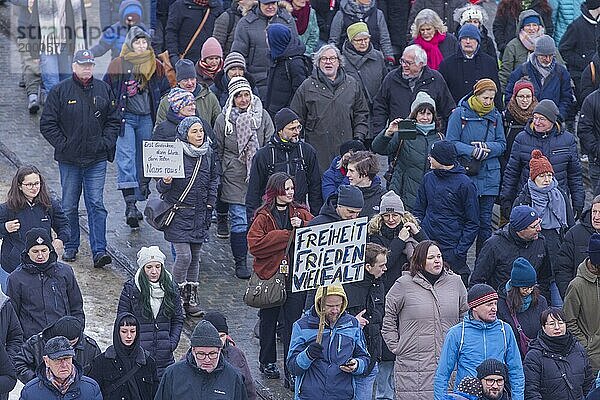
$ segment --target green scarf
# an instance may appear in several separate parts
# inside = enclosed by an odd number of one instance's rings
[[[474,95],[473,95],[468,98],[468,103],[471,109],[476,112],[479,116],[483,116],[487,114],[493,110],[494,109],[494,105],[493,103],[488,106],[484,106],[478,98]]]

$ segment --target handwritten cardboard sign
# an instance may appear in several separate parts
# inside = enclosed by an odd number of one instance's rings
[[[154,141],[143,141],[143,164],[145,177],[155,177],[160,178],[168,176],[175,178],[184,178],[185,174],[183,162],[183,150],[182,143],[178,141],[174,142]]]
[[[292,282],[292,292],[297,292],[315,289],[320,286],[349,283],[363,280],[364,276],[365,253],[367,234],[367,217],[348,220],[301,228],[297,229],[295,237],[294,260]]]

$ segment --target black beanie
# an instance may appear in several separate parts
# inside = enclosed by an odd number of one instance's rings
[[[283,108],[276,113],[274,120],[275,128],[275,132],[278,132],[284,129],[286,125],[287,125],[295,120],[299,120],[299,116],[295,112],[288,108]]]
[[[221,313],[217,311],[210,311],[205,313],[204,320],[208,321],[216,328],[219,333],[224,333],[228,334],[228,327],[227,322],[225,316]]]
[[[488,376],[493,375],[497,375],[502,376],[506,381],[507,377],[507,369],[505,364],[498,360],[492,358],[484,360],[476,369],[477,373],[477,378],[482,379]]]
[[[342,206],[348,207],[356,209],[362,209],[364,206],[364,198],[361,190],[354,186],[348,185],[339,185],[337,192],[338,196],[337,205]]]
[[[431,157],[433,157],[436,161],[445,166],[451,166],[457,164],[457,153],[454,145],[451,141],[442,140],[433,143],[430,152]]]
[[[80,337],[83,331],[81,322],[76,318],[72,316],[64,316],[58,320],[52,325],[48,331],[48,339],[54,337],[59,336],[63,336],[70,340],[72,340]]]
[[[355,152],[360,151],[365,151],[366,149],[364,145],[361,141],[357,140],[349,140],[351,141],[344,142],[340,147],[340,156],[342,156],[348,152],[351,151]]]
[[[25,242],[25,252],[28,252],[33,246],[40,245],[45,245],[52,251],[54,250],[52,244],[52,239],[49,233],[46,229],[40,228],[33,228],[26,233]]]

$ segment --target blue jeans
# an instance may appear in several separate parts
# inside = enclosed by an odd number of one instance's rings
[[[6,294],[7,290],[7,279],[9,275],[10,274],[6,271],[0,266],[0,288],[2,291],[2,292]]]
[[[363,377],[355,377],[354,400],[372,400],[375,381],[379,371],[377,363],[374,367],[369,376]]]
[[[57,84],[61,81],[68,78],[72,75],[72,56],[65,47],[60,54],[54,54],[50,55],[42,54],[40,56],[40,68],[42,81],[46,92],[47,93]]]
[[[142,141],[150,140],[152,133],[153,125],[151,115],[138,115],[130,113],[124,113],[125,124],[124,126],[123,135],[117,138],[115,159],[118,171],[117,178],[117,189],[128,189],[132,188],[137,189],[140,187],[143,176],[142,151]]]
[[[394,400],[394,392],[395,388],[394,377],[394,361],[380,361],[378,364],[379,372],[376,378],[376,400]]]
[[[556,281],[552,281],[550,285],[550,291],[551,297],[550,302],[551,306],[555,307],[562,308],[563,304],[563,301],[561,297],[557,286],[555,282]]]
[[[59,168],[62,191],[62,205],[71,228],[71,236],[64,245],[65,249],[77,251],[80,245],[80,235],[78,215],[78,204],[83,190],[84,201],[88,216],[89,240],[93,256],[106,252],[106,227],[107,211],[104,206],[103,199],[103,192],[105,181],[107,162],[104,161],[85,167],[59,162]]]
[[[229,203],[229,209],[230,231],[233,233],[237,233],[246,232],[248,228],[247,225],[247,218],[246,209],[245,205],[239,204],[233,204]]]
[[[492,232],[492,218],[493,208],[495,201],[496,196],[490,195],[483,195],[479,197],[479,232],[477,238],[476,246],[477,254],[479,254],[479,250],[483,247],[483,243],[491,236]]]

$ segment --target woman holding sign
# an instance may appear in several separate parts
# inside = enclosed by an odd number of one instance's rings
[[[259,311],[260,322],[260,352],[259,356],[260,370],[268,379],[278,379],[280,375],[277,365],[276,336],[276,330],[278,317],[281,311],[285,319],[282,341],[284,346],[284,356],[288,354],[292,326],[295,321],[300,318],[305,301],[305,292],[292,293],[291,286],[291,272],[288,267],[292,264],[291,255],[293,251],[292,243],[295,229],[306,225],[313,217],[305,206],[294,201],[295,179],[283,172],[273,173],[267,182],[263,205],[257,210],[247,236],[250,253],[254,256],[254,272],[263,280],[270,279],[278,270],[288,276],[286,284],[287,296],[285,303],[280,307],[264,308]],[[285,385],[293,390],[294,383],[291,375],[286,370]]]
[[[220,169],[217,154],[212,150],[210,138],[206,137],[200,118],[194,116],[185,118],[177,127],[177,139],[183,143],[185,178],[164,177],[157,182],[157,189],[165,201],[178,206],[172,221],[164,230],[164,238],[173,245],[176,255],[172,271],[173,279],[179,286],[185,312],[189,316],[198,316],[202,313],[197,301],[200,249],[206,238],[210,222],[211,214],[216,202],[216,195]]]
[[[117,179],[117,188],[121,190],[126,204],[125,216],[127,225],[133,228],[139,227],[139,220],[143,219],[142,213],[136,208],[136,201],[146,200],[148,193],[148,186],[149,180],[144,180],[142,164],[142,141],[150,140],[160,99],[161,85],[164,74],[162,64],[156,60],[153,50],[150,45],[151,36],[138,26],[133,26],[128,32],[119,57],[115,58],[110,64],[104,79],[111,87],[118,101],[118,108],[123,114],[120,134],[117,140],[116,154],[115,158],[118,170]]]
[[[410,261],[409,271],[405,271],[386,295],[385,313],[382,329],[382,335],[387,346],[396,356],[394,372],[396,397],[405,400],[419,400],[425,398],[433,398],[433,380],[445,335],[449,328],[458,323],[461,316],[468,310],[467,293],[460,276],[455,274],[444,265],[440,250],[435,241],[426,240],[416,245]]]

